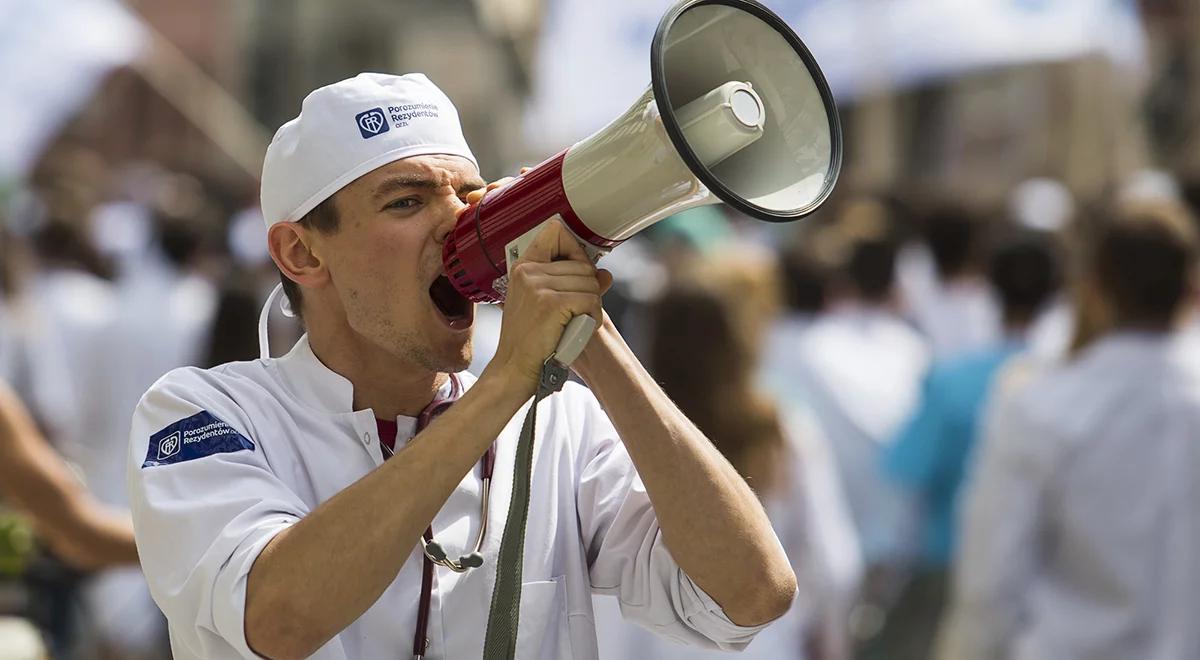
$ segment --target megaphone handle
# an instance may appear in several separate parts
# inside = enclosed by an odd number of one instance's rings
[[[587,315],[574,316],[565,328],[555,351],[550,357],[566,367],[570,366],[586,346],[598,325],[598,321]],[[506,245],[505,252],[507,267],[510,271],[525,250],[547,223],[556,218],[562,221],[561,217],[556,214],[523,234]],[[607,251],[581,240],[579,241],[594,263]]]
[[[552,357],[552,358],[568,368],[580,354],[596,330],[598,323],[595,319],[588,315],[578,315],[571,320],[566,327]]]

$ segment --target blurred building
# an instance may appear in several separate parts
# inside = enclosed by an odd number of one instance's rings
[[[496,178],[513,170],[521,155],[517,129],[524,90],[514,52],[484,29],[475,3],[468,0],[415,0],[404,3],[386,0],[355,0],[333,3],[316,0],[239,3],[233,13],[244,64],[236,87],[261,123],[273,129],[298,113],[302,98],[313,89],[367,70],[400,73],[419,71],[427,74],[456,102],[463,121],[464,131],[487,176]]]
[[[111,74],[94,98],[68,123],[58,142],[80,143],[102,154],[108,163],[151,161],[171,170],[190,172],[240,194],[241,201],[253,199],[263,153],[274,129],[298,113],[303,97],[315,88],[365,71],[426,72],[454,99],[462,115],[464,129],[488,177],[498,177],[513,170],[523,159],[518,127],[525,86],[520,65],[511,44],[485,31],[475,4],[467,0],[410,2],[375,0],[268,2],[233,2],[226,0],[129,0],[128,7],[146,23],[149,36],[145,51],[134,63]]]
[[[614,76],[580,64],[557,78],[537,75],[543,63],[573,57],[627,66],[638,87],[648,81],[648,67],[641,64],[651,31],[638,27],[638,42],[582,55],[561,51],[561,41],[539,29],[563,30],[561,14],[574,5],[568,0],[347,0],[336,4],[314,0],[235,2],[228,0],[131,0],[126,4],[152,28],[148,53],[131,67],[115,74],[69,128],[67,137],[92,144],[112,162],[141,159],[227,181],[228,185],[253,187],[263,149],[274,128],[297,113],[302,98],[314,88],[363,71],[424,71],[449,93],[463,114],[464,129],[488,177],[498,177],[582,136],[559,131],[539,142],[537,123],[521,125],[526,102],[569,94],[567,79]],[[1184,0],[1143,0],[1146,53],[1141,67],[1099,53],[977,69],[913,81],[874,75],[841,99],[847,144],[844,183],[857,188],[962,193],[983,201],[999,201],[1014,184],[1035,175],[1063,180],[1080,199],[1088,199],[1134,172],[1153,165],[1192,175],[1200,169],[1193,118],[1200,110],[1200,9]],[[822,39],[804,8],[823,3],[775,0],[769,4],[791,20],[803,39]],[[870,49],[871,26],[837,30],[850,53]],[[629,15],[650,26],[659,12],[630,8]],[[613,97],[614,108],[633,100]]]
[[[1153,67],[1152,79],[1144,104],[1145,113],[1152,145],[1159,164],[1191,181],[1200,180],[1200,124],[1195,120],[1200,114],[1200,4],[1190,0],[1143,0]]]

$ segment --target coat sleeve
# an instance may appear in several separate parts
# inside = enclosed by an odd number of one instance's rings
[[[131,508],[140,559],[152,596],[171,624],[173,646],[186,648],[197,657],[257,657],[248,646],[243,632],[247,576],[259,553],[277,533],[298,521],[308,511],[298,497],[277,478],[269,466],[244,411],[211,382],[208,373],[189,369],[171,372],[151,388],[140,401],[132,420],[128,480]]]
[[[745,628],[733,623],[714,600],[689,578],[676,563],[663,541],[658,522],[645,488],[634,467],[631,459],[610,421],[590,392],[579,391],[574,399],[575,414],[581,439],[576,500],[593,592],[617,597],[622,614],[626,619],[677,642],[699,647],[728,650],[742,650],[766,624]]]

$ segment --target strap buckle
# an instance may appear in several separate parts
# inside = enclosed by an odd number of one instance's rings
[[[538,387],[539,390],[538,395],[539,399],[551,393],[560,391],[568,379],[568,368],[556,359],[556,353],[548,357],[543,364]]]

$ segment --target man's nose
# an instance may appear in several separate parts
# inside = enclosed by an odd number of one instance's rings
[[[435,231],[436,240],[440,243],[444,243],[446,239],[456,226],[459,215],[468,205],[459,197],[453,196],[450,201],[446,211],[440,219]]]

